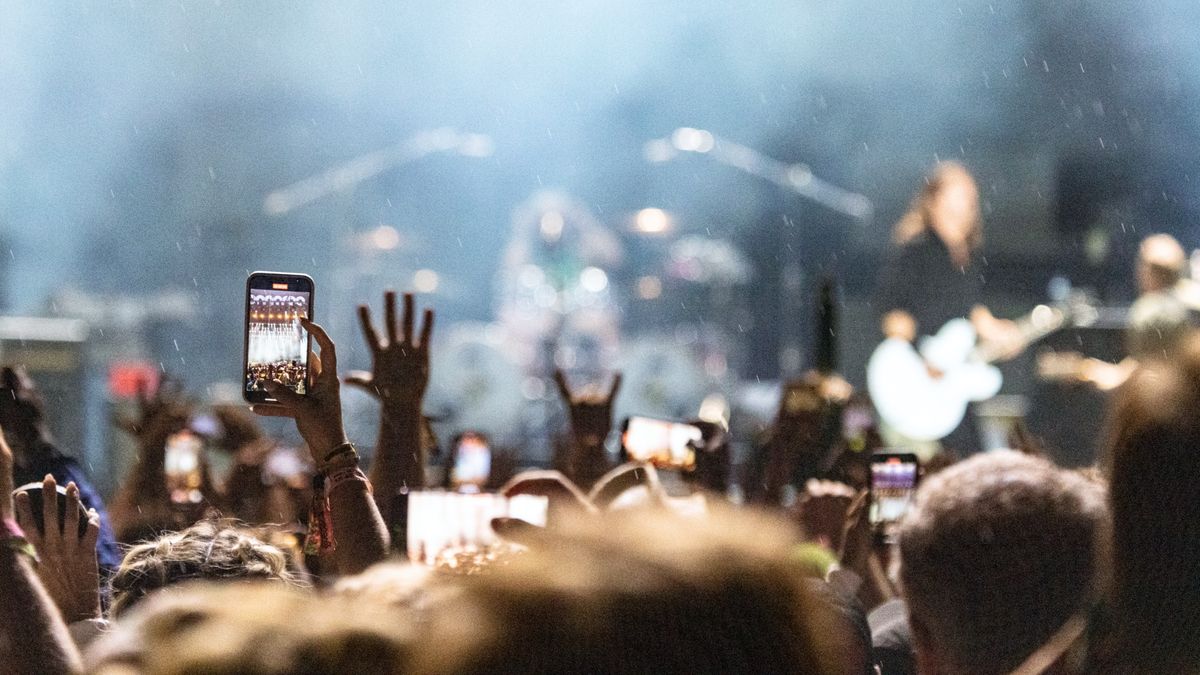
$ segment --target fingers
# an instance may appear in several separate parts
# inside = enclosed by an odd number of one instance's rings
[[[614,376],[610,391],[607,399],[609,403],[614,401],[621,387],[623,376],[621,372],[617,372]]]
[[[288,408],[294,408],[303,403],[305,398],[290,389],[274,381],[269,381],[264,384],[265,390],[275,398],[280,406]]]
[[[387,333],[388,345],[397,345],[396,297],[395,291],[389,290],[384,293],[385,305],[385,328]]]
[[[572,395],[564,373],[561,369],[556,369],[554,375],[554,379],[563,400],[569,404],[572,402]]]
[[[371,374],[365,371],[356,371],[349,372],[343,379],[343,382],[348,385],[360,388],[373,395],[378,393],[374,385]]]
[[[309,331],[320,347],[321,351],[320,358],[322,372],[337,373],[337,363],[336,348],[334,343],[325,330],[319,325],[307,319],[301,319],[301,323],[304,328]]]
[[[266,404],[251,405],[251,411],[256,415],[268,417],[281,417],[294,418],[295,414],[291,409],[276,405]]]
[[[81,550],[95,552],[101,527],[100,516],[94,508],[87,511],[87,528],[80,542],[80,546]]]
[[[363,304],[358,306],[358,316],[364,339],[369,348],[372,352],[378,351],[382,345],[373,323],[369,306]]]
[[[404,307],[402,318],[403,322],[402,327],[402,335],[404,344],[411,345],[413,340],[415,316],[414,297],[412,293],[405,293],[403,297]]]
[[[79,526],[80,522],[80,513],[82,505],[80,501],[78,488],[73,481],[68,483],[66,490],[66,498],[65,513],[62,530],[62,536],[64,540],[70,542],[78,539]]]
[[[57,484],[52,474],[46,474],[43,480],[42,499],[43,522],[44,538],[52,541],[60,538],[62,533],[59,529],[59,511],[57,495]]]
[[[14,500],[14,508],[17,521],[25,536],[36,548],[40,548],[42,544],[40,535],[37,529],[35,520],[33,514],[32,504],[28,492],[22,491],[15,495]]]
[[[322,364],[320,358],[315,351],[310,350],[307,364],[309,368],[309,383],[311,387],[323,371]]]
[[[430,343],[434,322],[434,311],[431,309],[425,309],[423,317],[423,321],[418,348],[427,350]]]

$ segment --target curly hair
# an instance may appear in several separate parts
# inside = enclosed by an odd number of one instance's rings
[[[229,521],[204,520],[181,531],[167,533],[154,540],[141,543],[129,549],[110,582],[112,593],[112,616],[120,615],[152,591],[189,580],[272,580],[300,586],[307,585],[303,577],[289,568],[289,556],[281,549],[265,542],[253,531]]]

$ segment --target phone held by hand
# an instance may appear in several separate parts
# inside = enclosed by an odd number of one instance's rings
[[[164,467],[168,490],[173,504],[195,504],[202,500],[200,489],[202,482],[201,454],[203,450],[203,439],[190,430],[186,429],[170,436],[167,440],[164,459]]]
[[[459,436],[456,442],[450,478],[450,486],[460,492],[481,492],[490,478],[492,459],[492,453],[486,436],[477,432],[465,432]]]
[[[906,513],[915,494],[918,480],[919,464],[918,457],[914,453],[882,450],[872,454],[871,465],[871,500],[869,512],[870,521],[879,530],[891,530]]]
[[[309,382],[308,360],[311,347],[311,338],[299,321],[312,316],[314,285],[312,278],[307,275],[269,272],[255,272],[248,276],[245,311],[245,331],[243,369],[243,397],[249,403],[271,403],[276,402],[265,389],[267,381],[274,381],[302,395],[307,393]]]
[[[646,417],[632,416],[625,421],[622,432],[622,452],[626,460],[648,462],[661,469],[691,471],[695,468],[696,452],[703,446],[703,431],[696,425],[680,422]]]

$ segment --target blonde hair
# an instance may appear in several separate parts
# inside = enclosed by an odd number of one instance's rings
[[[286,673],[390,675],[409,672],[405,666],[411,640],[408,626],[415,625],[399,611],[383,603],[366,602],[333,596],[323,596],[277,584],[249,583],[234,586],[196,583],[182,585],[178,591],[153,596],[115,625],[116,629],[93,645],[88,654],[88,672],[104,675],[130,674],[163,675],[182,673],[236,673],[240,675],[282,675]]]
[[[972,175],[962,164],[952,161],[944,161],[938,163],[925,178],[924,184],[913,199],[908,210],[894,226],[892,236],[893,244],[904,245],[932,228],[931,208],[944,189],[957,182],[966,182],[978,191],[976,183]],[[982,215],[979,210],[977,201],[975,216],[970,224],[971,229],[966,240],[971,250],[978,250],[982,245]]]
[[[503,672],[610,673],[829,673],[829,663],[842,658],[829,634],[828,612],[817,610],[787,554],[799,535],[784,522],[765,516],[715,508],[705,519],[685,518],[652,509],[629,515],[578,516],[578,520],[552,529],[527,554],[485,576],[460,578],[461,596],[434,609],[427,618],[432,635],[439,635],[439,649],[423,653],[414,671],[470,674]]]
[[[152,591],[188,580],[275,580],[297,585],[306,584],[301,576],[289,568],[289,557],[283,550],[260,539],[254,531],[236,525],[230,521],[215,521],[205,520],[181,531],[164,534],[157,539],[136,545],[129,549],[110,582],[113,596],[111,612],[114,616],[120,615]]]

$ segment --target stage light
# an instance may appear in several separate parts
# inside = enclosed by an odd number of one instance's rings
[[[371,245],[375,248],[381,250],[392,250],[398,247],[401,241],[400,233],[394,227],[387,225],[381,225],[371,233],[370,238]]]
[[[412,282],[414,290],[419,293],[433,293],[437,291],[440,283],[439,275],[435,271],[428,269],[420,269],[415,272],[413,276]]]
[[[675,149],[670,142],[664,139],[657,139],[646,142],[643,148],[643,154],[646,161],[652,163],[661,163],[669,161],[674,158],[677,153]]]
[[[608,279],[606,273],[602,270],[596,267],[586,267],[580,274],[580,286],[586,291],[593,293],[599,293],[604,291],[608,285]]]
[[[671,223],[671,218],[666,212],[658,208],[646,208],[639,211],[635,218],[635,224],[637,231],[641,233],[654,235],[666,233],[670,229]]]
[[[565,224],[563,216],[559,211],[548,211],[543,213],[540,219],[539,224],[541,235],[544,240],[551,242],[555,242],[561,237]]]
[[[788,180],[796,187],[804,187],[812,183],[813,177],[812,171],[808,166],[801,164],[794,164],[788,168],[787,173]]]
[[[639,278],[637,284],[637,289],[638,297],[644,300],[653,300],[661,297],[662,291],[662,283],[659,277],[652,275],[648,275]]]
[[[683,127],[676,130],[672,135],[672,143],[676,149],[683,151],[704,153],[713,149],[715,142],[713,135],[705,130],[687,127]]]

